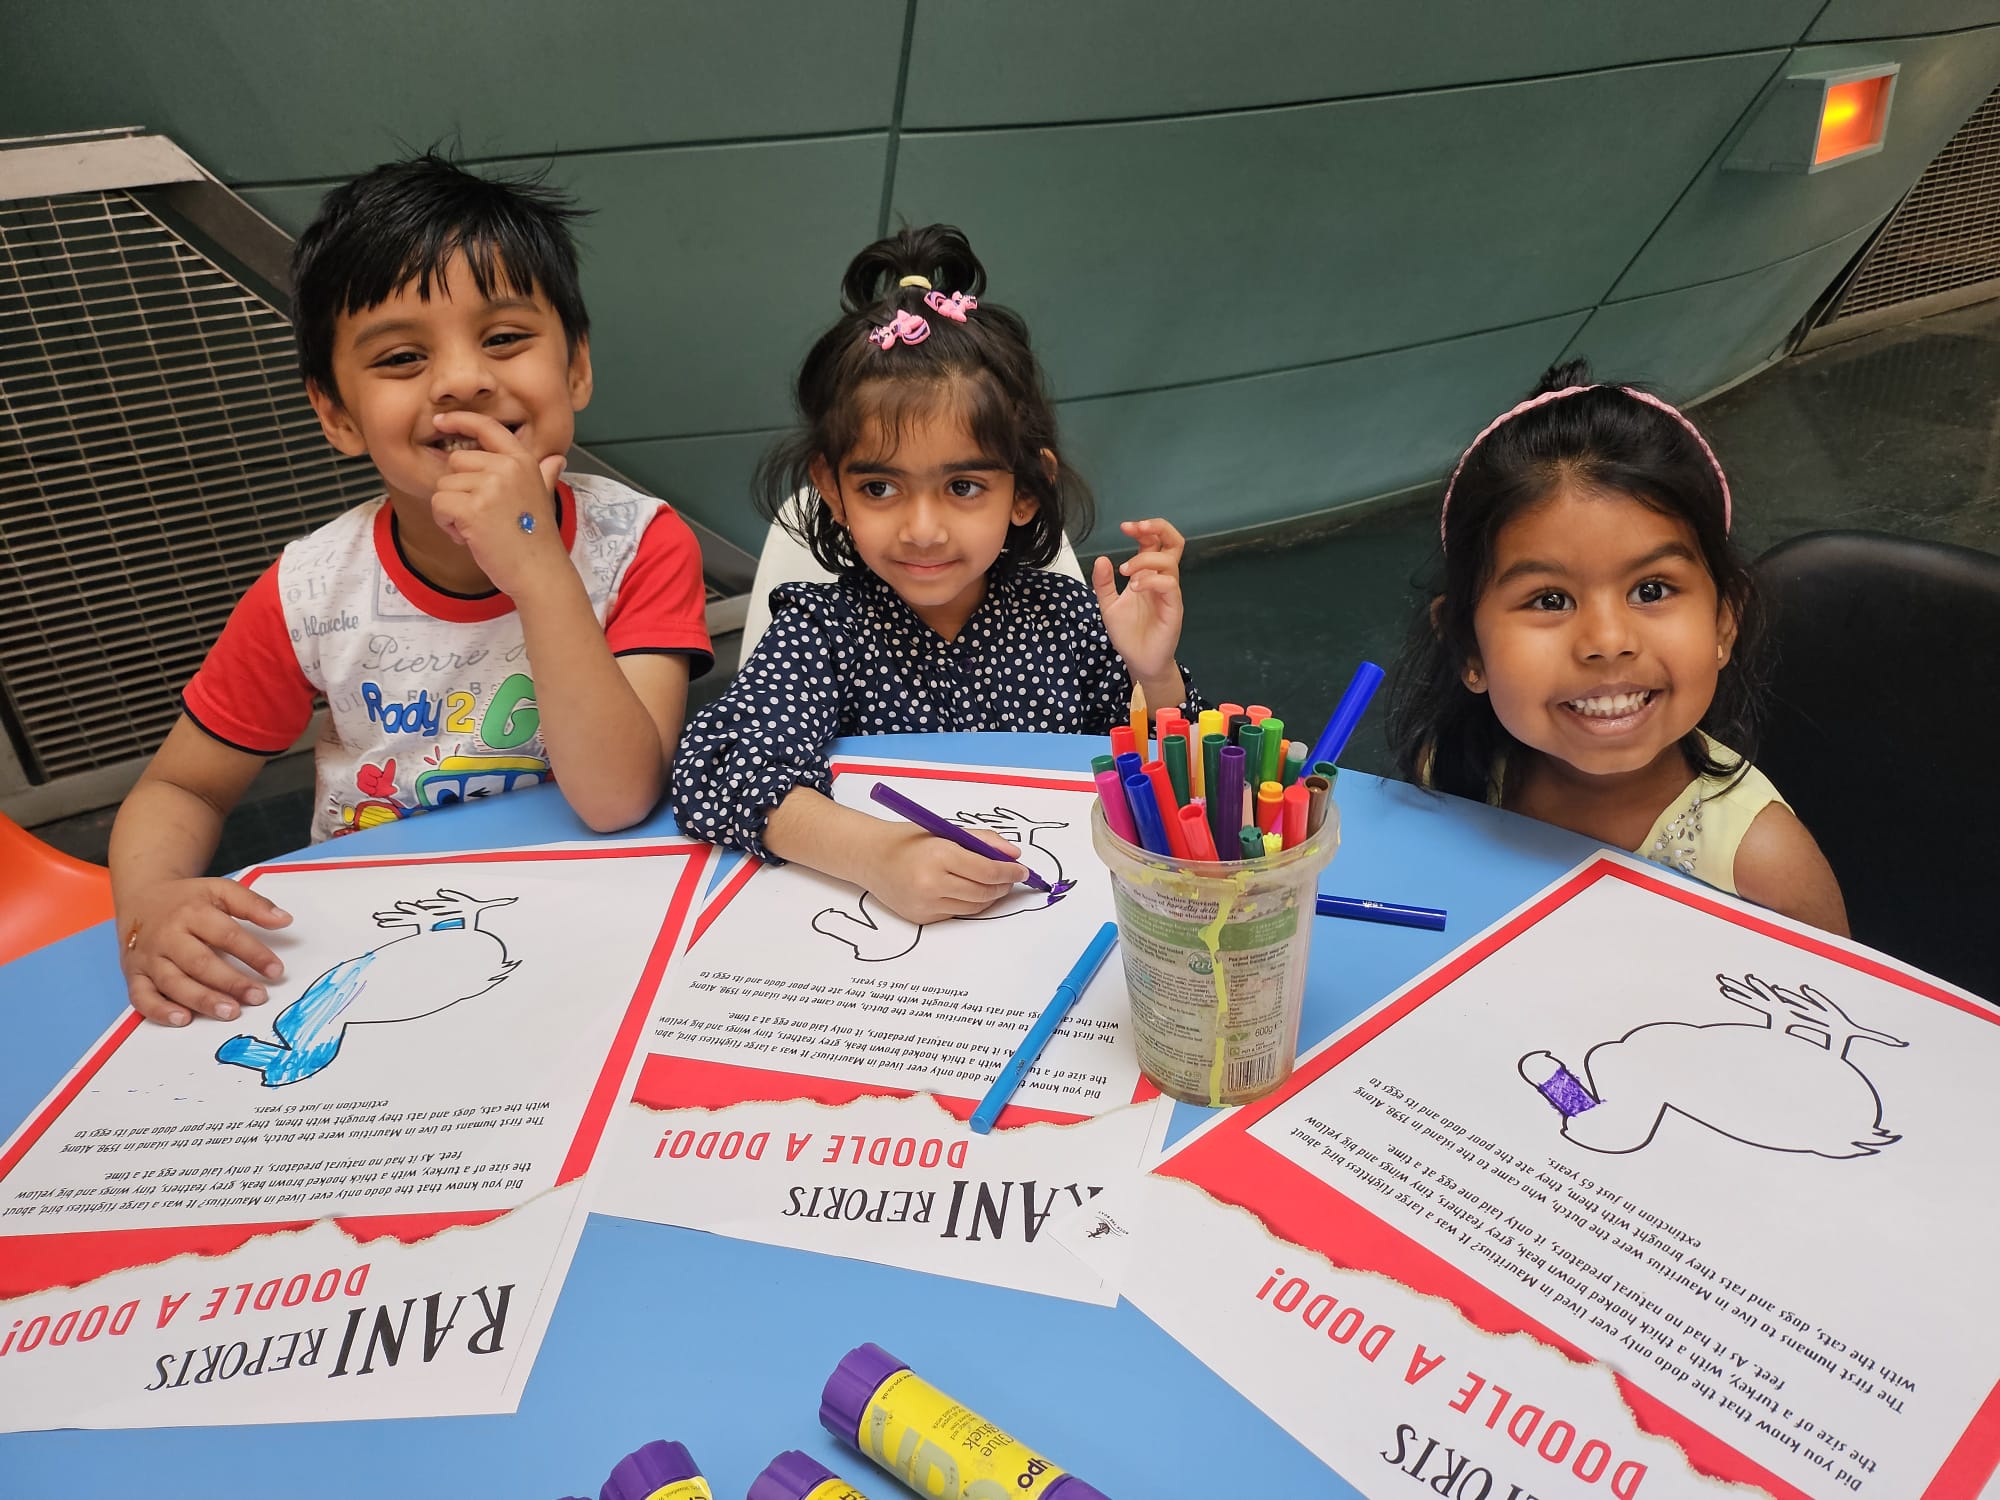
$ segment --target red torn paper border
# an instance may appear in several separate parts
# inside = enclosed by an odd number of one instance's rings
[[[679,840],[671,842],[546,849],[501,850],[339,861],[341,867],[385,867],[649,857],[682,859],[668,910],[558,1172],[555,1187],[579,1178],[590,1166],[677,941],[703,886],[712,850],[707,844]],[[315,1220],[291,1220],[220,1225],[73,1231],[0,1237],[0,1301],[86,1283],[113,1272],[165,1261],[181,1255],[222,1257],[258,1236],[305,1229]],[[144,1021],[130,1011],[113,1026],[0,1155],[0,1183]],[[335,1217],[330,1221],[359,1244],[386,1237],[411,1245],[450,1228],[483,1224],[509,1212],[503,1209]],[[326,866],[303,863],[255,866],[241,878],[248,887],[264,876],[321,869]]]
[[[1157,1174],[1184,1180],[1220,1202],[1250,1211],[1274,1236],[1318,1253],[1336,1266],[1379,1274],[1421,1294],[1448,1300],[1477,1328],[1496,1335],[1526,1333],[1579,1364],[1595,1363],[1582,1349],[1322,1180],[1272,1151],[1250,1134],[1250,1128],[1290,1097],[1340,1063],[1568,901],[1605,878],[1620,880],[1997,1024],[2000,1014],[1880,960],[1708,898],[1697,888],[1599,856],[1302,1064],[1284,1088],[1221,1119],[1154,1168]],[[1694,1470],[1722,1480],[1757,1485],[1779,1500],[1811,1498],[1614,1370],[1618,1388],[1639,1429],[1680,1446]],[[1954,1500],[1974,1494],[2000,1458],[2000,1388],[1997,1383],[1919,1500]]]

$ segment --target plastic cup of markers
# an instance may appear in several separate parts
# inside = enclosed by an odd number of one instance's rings
[[[1295,1062],[1318,879],[1339,846],[1339,810],[1330,798],[1322,827],[1303,844],[1255,861],[1197,862],[1156,855],[1122,840],[1107,827],[1100,803],[1092,812],[1093,843],[1110,874],[1139,1065],[1147,1077],[1172,1098],[1208,1106],[1236,1105],[1264,1096],[1288,1079]]]

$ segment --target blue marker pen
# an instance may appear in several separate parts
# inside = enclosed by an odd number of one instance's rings
[[[1163,856],[1170,856],[1171,851],[1152,781],[1142,773],[1126,778],[1125,786],[1141,845],[1146,851]]]
[[[990,1087],[968,1122],[973,1133],[988,1134],[999,1116],[1109,954],[1119,935],[1116,922],[1105,922],[1056,989],[1056,994]]]
[[[1347,744],[1385,675],[1379,665],[1363,660],[1336,707],[1325,729],[1308,754],[1307,762],[1316,766],[1320,762],[1335,762]]]
[[[1446,910],[1319,894],[1316,899],[1316,914],[1438,931],[1445,930],[1447,918]]]

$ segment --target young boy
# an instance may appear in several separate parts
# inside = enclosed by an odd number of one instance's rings
[[[430,154],[381,167],[330,193],[294,250],[294,317],[307,395],[333,447],[372,459],[387,491],[290,545],[239,604],[183,696],[184,712],[119,812],[109,854],[130,1003],[151,1020],[182,1026],[195,1012],[230,1021],[283,971],[272,951],[238,920],[277,929],[291,917],[230,879],[203,879],[225,817],[267,759],[292,745],[323,694],[331,722],[317,749],[313,840],[551,778],[590,828],[610,832],[642,820],[659,801],[682,724],[688,679],[711,666],[698,543],[668,506],[602,478],[558,479],[593,378],[567,199],[536,185],[487,181]]]

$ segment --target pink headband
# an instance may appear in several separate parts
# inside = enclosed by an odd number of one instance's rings
[[[1725,475],[1710,446],[1690,420],[1675,407],[1651,394],[1628,386],[1572,386],[1532,396],[1498,416],[1477,434],[1455,465],[1447,484],[1440,515],[1440,544],[1445,544],[1447,518],[1452,495],[1461,471],[1473,453],[1496,430],[1518,416],[1547,404],[1590,390],[1604,388],[1614,389],[1669,416],[1692,436],[1713,468],[1721,489],[1724,511],[1725,535],[1732,525],[1732,499]]]

